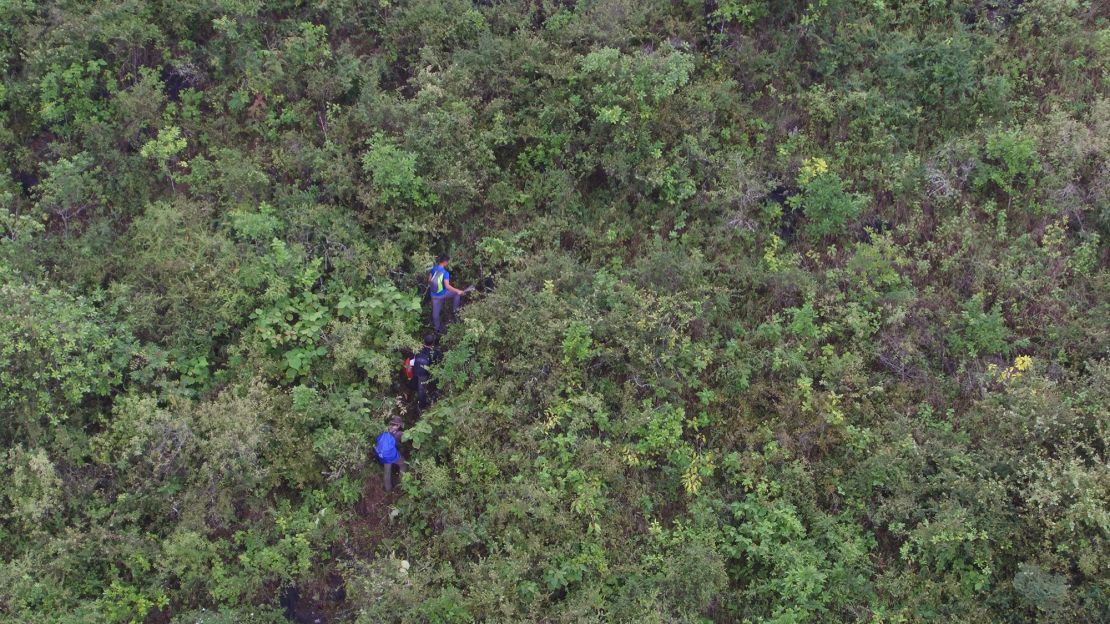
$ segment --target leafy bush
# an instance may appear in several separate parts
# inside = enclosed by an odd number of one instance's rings
[[[863,208],[866,200],[862,195],[848,192],[845,188],[845,183],[836,173],[829,171],[826,161],[821,158],[807,159],[798,177],[802,192],[790,197],[787,201],[790,206],[803,211],[807,219],[805,227],[807,234],[815,238],[819,238],[838,233],[844,225],[859,215]]]
[[[961,327],[948,335],[948,341],[954,350],[965,353],[973,357],[989,354],[1007,354],[1009,350],[1008,342],[1009,331],[1003,319],[997,302],[988,311],[984,310],[984,293],[978,293],[966,302],[961,313]]]
[[[988,137],[986,142],[985,155],[987,162],[973,178],[973,184],[980,188],[994,185],[1010,196],[1014,194],[1016,185],[1032,186],[1035,181],[1035,176],[1041,169],[1037,151],[1035,138],[1023,132],[1015,130],[999,132]]]
[[[389,142],[384,135],[378,134],[368,142],[369,148],[361,159],[363,171],[369,175],[377,194],[376,201],[386,204],[400,200],[421,208],[433,205],[439,200],[427,187],[424,181],[416,172],[416,156],[400,149]]]
[[[44,122],[62,134],[69,134],[89,124],[106,121],[109,117],[111,100],[102,96],[103,91],[114,92],[117,86],[115,80],[107,70],[108,63],[102,58],[84,62],[75,62],[66,67],[55,64],[44,74],[39,85],[40,97],[39,115]]]
[[[117,325],[90,300],[37,284],[23,282],[6,271],[0,274],[0,353],[0,408],[10,415],[0,427],[0,438],[10,445],[17,440],[37,443],[51,437],[51,431],[72,418],[79,428],[83,423],[82,412],[78,409],[87,397],[106,396],[124,380],[124,373],[130,361],[133,340],[125,326]]]

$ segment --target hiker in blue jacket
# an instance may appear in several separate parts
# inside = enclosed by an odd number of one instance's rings
[[[393,490],[392,475],[393,465],[398,465],[398,482],[407,465],[399,447],[402,439],[402,429],[403,423],[400,417],[393,417],[386,431],[382,432],[378,437],[375,444],[375,453],[379,462],[383,467],[383,479],[385,491],[389,492]]]
[[[450,257],[446,253],[438,257],[428,276],[432,306],[433,328],[439,333],[443,333],[443,326],[441,320],[442,307],[446,301],[451,301],[452,307],[452,317],[457,311],[461,297],[472,289],[462,290],[455,287],[450,283],[451,275],[447,268]]]

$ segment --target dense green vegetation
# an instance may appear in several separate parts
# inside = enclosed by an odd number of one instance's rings
[[[530,2],[291,0],[0,2],[0,621],[40,623],[279,622],[313,612],[335,622],[1110,622],[1110,4],[1093,0],[535,0]],[[444,337],[438,402],[417,420],[399,389],[400,350],[417,346],[428,320],[419,288],[435,254],[447,251],[458,285],[486,282]],[[412,467],[399,491],[384,495],[371,445],[385,422],[403,412]]]

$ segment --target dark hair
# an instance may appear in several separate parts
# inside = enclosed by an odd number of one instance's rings
[[[450,258],[449,254],[444,253],[437,256],[436,260],[436,264],[440,264],[444,262],[449,262]]]
[[[424,345],[429,347],[435,345],[437,341],[437,337],[435,333],[427,333],[424,338]]]

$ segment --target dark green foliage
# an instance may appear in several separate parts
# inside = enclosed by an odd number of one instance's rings
[[[287,2],[0,2],[0,610],[2,622],[285,622],[285,613],[337,622],[1101,622],[1110,620],[1110,364],[1110,92],[1110,14],[1101,3],[1064,0],[860,2],[856,0],[675,2],[660,0]],[[417,417],[398,377],[402,350],[416,348],[428,323],[421,292],[432,258],[447,251],[456,286],[480,285],[441,341],[434,404]],[[398,491],[385,495],[372,446],[385,421],[403,415],[409,468]]]

